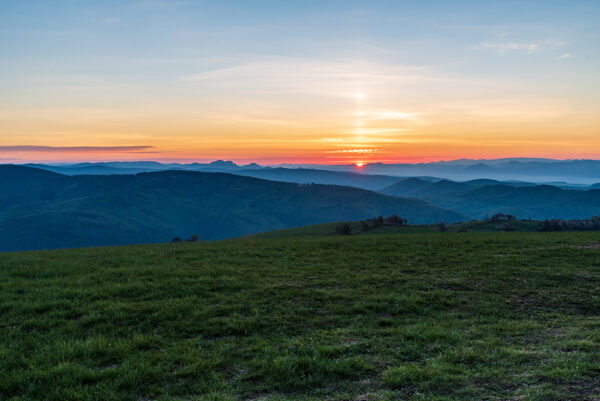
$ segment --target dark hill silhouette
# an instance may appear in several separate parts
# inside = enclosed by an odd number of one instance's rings
[[[286,182],[324,184],[350,186],[370,190],[377,190],[388,186],[400,180],[402,178],[383,175],[372,175],[348,172],[340,172],[324,170],[300,168],[293,169],[287,168],[262,168],[260,169],[247,169],[235,172],[235,174],[271,180]]]
[[[224,173],[208,173],[184,171],[167,171],[129,175],[93,175],[67,176],[28,167],[0,166],[0,244],[0,251],[12,250],[164,242],[176,236],[186,238],[191,234],[198,234],[201,239],[212,240],[283,228],[326,222],[363,219],[371,216],[396,214],[408,218],[411,223],[451,222],[466,219],[464,215],[418,200],[397,198],[355,188],[326,185],[303,185],[265,180]]]
[[[47,170],[66,175],[94,175],[133,174],[144,172],[151,172],[171,170],[177,170],[211,172],[225,172],[252,177],[285,182],[325,184],[349,186],[371,190],[378,190],[388,186],[402,179],[398,177],[379,175],[362,174],[354,172],[347,172],[302,168],[282,168],[262,167],[254,163],[239,167],[230,161],[217,160],[208,164],[162,164],[154,162],[118,162],[96,163],[82,163],[70,165],[54,165],[30,164],[26,166]]]

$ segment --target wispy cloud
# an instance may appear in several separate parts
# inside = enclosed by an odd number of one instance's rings
[[[370,154],[379,153],[383,150],[375,148],[358,148],[356,149],[340,149],[327,151],[324,153],[332,153],[351,154]]]
[[[499,54],[504,54],[512,52],[524,52],[528,54],[532,54],[542,50],[543,47],[562,47],[566,44],[564,41],[555,39],[549,39],[536,42],[526,42],[506,41],[482,42],[475,48],[482,49],[487,49],[496,51]]]
[[[568,53],[565,53],[558,57],[559,60],[568,59],[572,58],[573,57],[572,54]]]
[[[261,88],[261,93],[273,92],[282,93],[298,93],[325,94],[350,98],[374,85],[386,86],[392,83],[399,84],[414,84],[419,82],[437,80],[441,79],[427,72],[428,67],[413,67],[378,63],[373,61],[342,59],[325,60],[281,57],[266,57],[244,62],[239,64],[180,77],[181,82],[195,82],[199,84],[238,87],[249,82]]]
[[[560,47],[565,46],[565,42],[561,40],[557,40],[554,39],[550,40],[546,40],[542,43],[547,44],[554,46]]]
[[[364,117],[369,120],[404,120],[415,121],[422,116],[422,113],[408,112],[403,111],[387,110],[377,110],[372,112],[368,116]]]
[[[504,54],[509,52],[520,51],[524,51],[528,54],[532,54],[540,49],[540,45],[536,43],[530,43],[508,42],[497,42],[493,43],[487,42],[482,42],[479,47],[485,49],[490,49],[494,50],[500,54]]]
[[[12,146],[0,146],[0,153],[7,152],[58,152],[62,153],[67,152],[74,152],[78,153],[83,152],[134,152],[145,151],[155,148],[151,146],[70,146],[66,147],[54,146],[19,145],[18,145]]]

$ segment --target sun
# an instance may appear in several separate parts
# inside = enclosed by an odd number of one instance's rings
[[[366,164],[363,162],[357,162],[355,163],[356,167],[361,168]]]

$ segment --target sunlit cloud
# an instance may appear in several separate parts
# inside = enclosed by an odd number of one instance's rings
[[[573,57],[572,54],[568,53],[565,53],[558,57],[559,60],[569,59]]]
[[[382,151],[381,149],[371,148],[356,148],[352,149],[343,149],[331,150],[324,152],[327,153],[334,153],[347,154],[345,153],[354,154],[370,154],[377,153]]]
[[[347,132],[349,133],[363,135],[374,135],[381,134],[398,133],[402,133],[407,131],[406,129],[394,128],[363,128],[359,127]]]
[[[448,107],[455,107],[461,109],[461,114],[465,113],[482,117],[491,122],[495,120],[510,123],[517,123],[541,121],[565,115],[571,111],[572,107],[568,101],[558,98],[543,98],[523,96],[519,98],[482,99],[474,102],[457,103],[453,105],[449,103]]]
[[[367,119],[372,120],[404,120],[415,121],[424,114],[420,113],[389,110],[377,110],[371,112],[367,118]]]

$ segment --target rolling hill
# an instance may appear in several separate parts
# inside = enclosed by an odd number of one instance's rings
[[[429,182],[414,178],[401,181],[381,190],[381,193],[394,196],[409,197],[431,201],[440,206],[458,211],[476,218],[481,218],[501,212],[515,215],[520,218],[547,219],[559,218],[564,219],[581,219],[600,214],[600,190],[570,190],[548,185],[535,185],[523,183],[518,183],[509,185],[491,180],[476,180],[464,182],[443,181]]]
[[[421,200],[397,198],[350,187],[324,185],[303,185],[271,181],[223,173],[209,173],[182,171],[168,171],[127,175],[91,175],[67,176],[29,167],[5,165],[0,167],[0,239],[0,251],[88,246],[165,242],[176,236],[186,238],[191,234],[198,234],[201,239],[212,240],[283,228],[335,221],[356,220],[379,215],[397,214],[407,218],[412,223],[451,222],[467,219],[463,214],[443,209]]]
[[[349,186],[369,190],[377,190],[386,187],[395,183],[402,179],[398,177],[379,175],[364,174],[349,172],[340,172],[316,169],[296,168],[292,169],[288,168],[263,168],[259,169],[248,169],[237,171],[234,174],[284,182],[303,183],[309,183],[335,185]]]
[[[403,178],[393,176],[366,174],[362,174],[357,172],[333,171],[322,169],[272,167],[264,167],[254,164],[239,166],[229,161],[220,161],[204,164],[195,163],[185,164],[174,163],[166,164],[155,162],[118,162],[84,163],[65,165],[29,164],[24,166],[42,169],[66,175],[127,175],[145,172],[152,172],[174,170],[210,172],[226,172],[234,174],[270,180],[306,184],[321,184],[350,186],[370,190],[377,190],[397,182]]]

